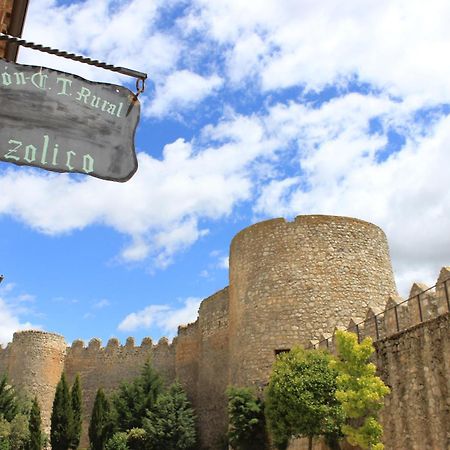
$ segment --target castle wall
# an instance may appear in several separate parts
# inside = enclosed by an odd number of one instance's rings
[[[349,317],[363,318],[369,306],[380,307],[385,303],[387,297],[396,293],[386,237],[381,229],[374,225],[357,219],[329,216],[298,216],[293,223],[278,219],[259,223],[241,231],[232,241],[230,255],[230,380],[231,384],[246,385],[254,384],[262,388],[266,382],[275,358],[275,350],[289,349],[296,344],[305,344],[309,339],[319,338],[323,333],[331,332],[337,323],[347,321]]]
[[[447,313],[394,335],[376,343],[377,355],[377,366],[381,377],[391,388],[391,394],[386,398],[385,407],[382,411],[382,420],[386,450],[441,450],[450,448],[450,409],[449,405],[450,393],[450,314]]]
[[[101,387],[107,391],[111,391],[119,386],[122,382],[131,380],[140,374],[143,366],[147,360],[151,360],[156,370],[161,373],[168,383],[173,382],[175,378],[175,352],[173,346],[169,345],[167,339],[161,339],[157,345],[153,345],[151,339],[145,338],[140,347],[135,347],[133,338],[129,338],[124,346],[120,346],[117,339],[110,339],[106,347],[102,347],[99,339],[92,339],[86,349],[81,341],[75,341],[67,351],[64,369],[67,375],[68,382],[72,383],[76,375],[79,374],[82,386],[84,415],[83,420],[83,433],[81,445],[86,447],[88,443],[87,435],[90,417],[97,390]]]
[[[89,418],[97,389],[114,390],[122,382],[135,378],[149,358],[168,383],[179,379],[196,410],[202,450],[217,450],[224,447],[219,444],[227,430],[227,401],[225,391],[228,384],[256,386],[262,395],[277,350],[289,349],[298,344],[308,345],[311,339],[320,347],[335,350],[333,331],[338,327],[357,332],[360,338],[371,336],[376,343],[378,368],[382,377],[392,389],[383,414],[386,450],[441,450],[450,447],[449,421],[450,367],[450,280],[450,267],[442,268],[435,291],[420,283],[413,283],[409,302],[403,304],[396,292],[384,233],[376,226],[356,219],[324,216],[304,216],[291,223],[278,219],[257,224],[242,231],[232,242],[230,260],[230,286],[202,301],[196,322],[178,328],[178,335],[171,344],[163,337],[156,346],[147,337],[138,348],[131,337],[122,347],[116,339],[110,339],[105,348],[98,339],[92,339],[86,348],[81,341],[75,341],[69,349],[60,335],[36,331],[15,332],[13,342],[5,349],[0,349],[0,372],[6,371],[13,382],[39,398],[42,408],[43,422],[47,432],[55,388],[64,368],[70,384],[79,373],[82,385],[84,408],[82,447],[86,447]],[[305,440],[297,440],[290,450],[305,448]],[[315,449],[323,448],[318,441]]]
[[[229,300],[227,287],[202,302],[199,311],[200,349],[200,359],[198,376],[197,409],[198,424],[201,431],[200,438],[203,449],[215,449],[227,432],[228,426],[226,389],[228,384],[229,350],[228,308]]]
[[[189,399],[193,405],[197,406],[197,388],[200,352],[200,343],[198,322],[198,318],[197,321],[186,326],[180,326],[178,329],[178,334],[173,343],[175,350],[175,357],[176,377],[185,389]]]

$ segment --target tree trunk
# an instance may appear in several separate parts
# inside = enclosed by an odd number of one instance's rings
[[[312,450],[313,449],[312,445],[313,441],[313,437],[311,436],[309,436],[308,439],[308,450]]]

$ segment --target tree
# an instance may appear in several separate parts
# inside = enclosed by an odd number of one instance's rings
[[[116,426],[117,430],[126,432],[133,428],[142,428],[142,421],[146,416],[146,412],[152,410],[159,395],[162,391],[163,384],[160,376],[153,368],[150,362],[147,361],[139,377],[138,377],[130,383],[123,383],[120,387],[117,393],[113,397],[113,403],[116,414]]]
[[[111,411],[110,404],[103,390],[100,388],[97,392],[93,407],[89,429],[90,450],[103,450],[106,443],[112,434]]]
[[[11,422],[11,429],[9,438],[11,450],[26,450],[28,445],[30,435],[29,434],[28,418],[26,414],[18,413]]]
[[[71,389],[70,393],[72,413],[71,441],[70,448],[73,449],[77,449],[79,445],[81,436],[82,422],[82,396],[80,379],[78,374],[77,374],[74,382]]]
[[[0,380],[0,417],[3,417],[6,421],[11,422],[14,418],[19,412],[19,402],[18,397],[13,387],[8,383],[8,379],[5,373]]]
[[[42,450],[43,438],[41,428],[41,416],[40,409],[37,397],[35,397],[33,401],[30,413],[29,424],[29,439],[28,450]]]
[[[320,351],[306,351],[300,348],[294,348],[289,352],[279,355],[274,365],[266,393],[266,417],[269,429],[275,445],[280,449],[286,448],[291,436],[309,438],[309,448],[312,449],[312,439],[316,436],[324,436],[336,446],[340,431],[340,425],[343,419],[342,409],[335,397],[337,371],[330,367],[330,355]]]
[[[188,401],[186,394],[179,383],[174,383],[169,389],[158,397],[153,409],[148,411],[147,417],[143,421],[143,427],[147,435],[147,444],[146,448],[150,450],[188,450],[194,448],[196,441],[195,419],[193,411]]]
[[[65,374],[63,373],[56,389],[51,416],[51,429],[50,438],[52,450],[66,450],[70,447],[73,434],[72,430],[73,418],[73,414],[71,400]]]
[[[266,446],[266,441],[264,411],[263,402],[248,388],[230,387],[227,389],[228,403],[229,431],[228,435],[230,444],[234,449],[241,450],[263,450]]]
[[[336,336],[338,357],[333,365],[338,371],[336,397],[341,404],[344,412],[348,419],[346,424],[342,426],[342,431],[350,445],[358,445],[365,449],[380,450],[384,448],[381,439],[383,431],[381,424],[377,420],[377,414],[383,405],[383,398],[391,391],[376,374],[376,366],[368,361],[374,351],[371,338],[366,338],[359,344],[356,334],[344,331],[337,331]]]

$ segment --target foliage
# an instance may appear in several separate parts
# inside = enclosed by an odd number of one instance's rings
[[[30,413],[29,424],[29,439],[28,450],[41,450],[43,445],[43,437],[41,429],[41,417],[40,408],[36,396],[33,401]]]
[[[11,422],[11,429],[9,438],[11,450],[26,450],[28,445],[29,437],[28,416],[24,414],[18,413]]]
[[[266,406],[265,411],[269,429],[275,445],[280,449],[286,448],[291,437],[309,437],[310,447],[314,436],[325,436],[330,440],[336,440],[340,433],[340,428],[343,418],[342,408],[335,397],[337,372],[330,365],[331,355],[320,351],[306,351],[300,348],[294,348],[289,352],[279,355],[274,365],[266,393]]]
[[[146,448],[147,434],[145,430],[141,428],[133,428],[128,432],[127,439],[127,444],[130,450],[142,450]]]
[[[125,432],[133,428],[141,428],[143,420],[146,415],[146,411],[152,411],[158,396],[162,390],[162,380],[158,373],[153,368],[149,361],[145,365],[139,377],[138,377],[130,383],[123,383],[116,394],[113,398],[113,403],[116,415],[116,425],[118,430]]]
[[[127,445],[127,433],[123,432],[117,432],[109,439],[108,440],[105,446],[105,450],[130,450],[128,446]]]
[[[196,434],[194,413],[187,399],[186,394],[179,383],[174,383],[168,390],[160,395],[157,399],[153,409],[148,411],[147,418],[144,419],[143,426],[147,435],[147,444],[146,449],[151,450],[186,450],[194,448],[196,441]]]
[[[111,409],[109,401],[101,387],[97,392],[91,416],[91,419],[89,427],[89,437],[91,450],[103,450],[107,441],[111,437],[113,426],[111,420]]]
[[[29,439],[29,431],[27,406],[25,399],[21,398],[17,391],[8,383],[7,375],[3,375],[0,380],[0,450],[26,450]]]
[[[241,450],[263,450],[266,446],[266,441],[264,411],[263,402],[248,388],[231,387],[227,389],[228,402],[229,430],[228,436],[230,444],[234,449]]]
[[[358,445],[365,449],[380,450],[384,448],[381,439],[383,430],[377,419],[377,414],[383,405],[383,397],[389,393],[389,389],[376,374],[376,366],[368,361],[374,350],[371,338],[366,338],[359,344],[355,334],[343,331],[337,331],[336,335],[338,355],[336,361],[332,364],[338,371],[336,398],[341,404],[348,421],[341,429],[350,445]]]
[[[52,450],[67,450],[70,446],[73,434],[72,432],[73,418],[72,404],[65,374],[63,373],[56,389],[51,416],[51,431],[50,438]]]
[[[0,417],[3,417],[6,421],[11,422],[14,418],[19,412],[19,401],[16,392],[12,386],[8,383],[8,379],[6,374],[1,377],[0,382]]]
[[[82,396],[80,380],[79,375],[77,374],[74,382],[71,389],[70,393],[72,413],[71,439],[70,448],[73,449],[77,449],[79,445],[81,436],[82,420]]]

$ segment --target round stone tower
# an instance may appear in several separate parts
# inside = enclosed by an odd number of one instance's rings
[[[28,395],[37,397],[40,404],[43,430],[48,434],[50,430],[50,419],[55,390],[64,368],[64,360],[67,346],[63,337],[53,333],[32,330],[14,333],[13,340],[9,347],[10,351],[8,373],[13,384],[23,389]]]
[[[330,216],[313,215],[297,217],[294,222],[287,222],[283,219],[268,220],[246,228],[236,235],[231,244],[230,255],[230,292],[229,315],[230,339],[230,366],[229,383],[240,385],[263,385],[267,380],[276,353],[317,338],[323,333],[332,332],[337,323],[347,324],[351,318],[364,318],[368,307],[384,307],[389,295],[396,292],[386,236],[380,228],[370,223],[352,218]]]

